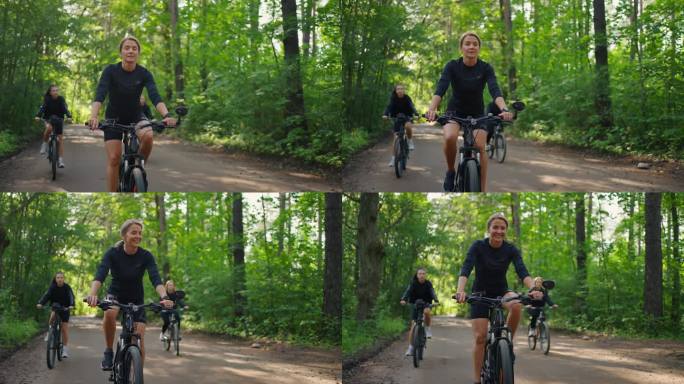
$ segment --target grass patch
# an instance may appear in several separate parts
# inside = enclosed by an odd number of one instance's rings
[[[406,319],[381,317],[376,319],[370,320],[360,323],[353,319],[343,319],[342,336],[342,351],[344,357],[352,356],[360,351],[371,347],[376,343],[384,339],[393,338],[399,335],[407,329],[407,323]]]
[[[8,156],[17,151],[19,148],[20,141],[15,135],[8,131],[0,131],[0,158]]]
[[[38,332],[39,328],[37,322],[31,319],[20,320],[12,317],[0,316],[0,348],[11,348],[24,343],[33,337]]]

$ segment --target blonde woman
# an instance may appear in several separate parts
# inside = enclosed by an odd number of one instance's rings
[[[98,292],[110,271],[113,278],[108,290],[107,298],[116,300],[121,303],[132,303],[138,305],[144,304],[144,298],[143,277],[146,271],[152,284],[160,298],[160,304],[167,308],[171,308],[173,303],[168,296],[159,274],[154,256],[148,251],[140,246],[142,240],[143,228],[142,220],[130,219],[124,222],[120,229],[121,240],[112,247],[105,253],[92,282],[90,292],[86,300],[91,307],[96,306],[98,301]],[[103,324],[106,346],[102,363],[102,370],[111,370],[113,363],[113,345],[119,308],[115,307],[107,310],[104,315]],[[134,322],[135,332],[140,335],[140,348],[143,361],[145,356],[144,341],[146,318],[144,308],[135,313]]]
[[[163,340],[165,333],[169,327],[170,323],[171,312],[174,312],[180,329],[180,323],[181,319],[180,314],[176,308],[180,307],[186,309],[188,308],[183,301],[184,295],[181,295],[179,291],[176,290],[175,284],[173,280],[168,280],[165,285],[166,291],[170,299],[175,304],[173,309],[169,311],[162,311],[160,315],[161,315],[163,322],[162,329],[160,335],[160,340]]]
[[[554,308],[559,307],[550,298],[547,290],[543,286],[544,279],[539,276],[534,278],[534,286],[530,291],[537,291],[542,293],[543,295],[542,299],[538,300],[533,300],[529,303],[531,307],[527,308],[527,312],[531,317],[529,336],[534,336],[537,320],[540,314],[542,308],[546,305],[548,305]]]

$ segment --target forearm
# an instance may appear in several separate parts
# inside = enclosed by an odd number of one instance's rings
[[[157,285],[155,288],[156,292],[159,294],[160,298],[162,298],[167,297],[167,293],[165,288],[164,285]]]
[[[496,97],[496,98],[494,101],[498,108],[502,111],[507,108],[504,100],[503,97]]]
[[[529,276],[528,276],[523,279],[523,283],[528,289],[532,289],[534,287],[534,283],[533,279]]]
[[[435,111],[438,109],[442,99],[442,97],[438,95],[433,95],[429,108],[429,110],[434,111]]]
[[[468,280],[468,278],[464,276],[459,276],[457,287],[457,292],[463,292],[465,291],[465,287]]]
[[[101,110],[102,103],[97,101],[94,101],[91,105],[91,118],[97,118],[99,114],[100,108]]]
[[[155,107],[162,117],[166,116],[169,113],[167,108],[164,102],[159,102]]]
[[[97,296],[98,292],[102,285],[102,282],[98,281],[99,280],[94,280],[93,282],[92,280],[90,291],[90,296]]]

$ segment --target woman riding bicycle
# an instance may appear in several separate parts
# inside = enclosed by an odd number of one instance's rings
[[[460,118],[472,117],[477,118],[484,115],[483,89],[486,83],[490,94],[496,104],[503,112],[499,115],[502,119],[510,121],[514,116],[508,110],[497,82],[493,67],[479,58],[481,40],[475,32],[466,32],[460,38],[461,58],[449,61],[444,68],[438,83],[426,116],[429,121],[434,121],[436,117],[436,112],[447,89],[451,84],[452,94],[446,112]],[[444,141],[444,152],[448,169],[444,182],[444,191],[453,191],[456,176],[455,163],[458,154],[457,141],[460,130],[460,124],[454,121],[450,121],[443,126]],[[473,131],[476,147],[480,149],[481,172],[481,191],[486,193],[487,168],[487,158],[484,154],[486,143],[486,132],[483,127]]]
[[[139,246],[142,239],[143,224],[140,220],[130,219],[124,222],[120,229],[120,233],[122,240],[118,242],[105,253],[92,282],[90,292],[87,298],[88,303],[92,308],[98,304],[98,291],[111,270],[112,280],[106,299],[115,300],[123,304],[129,304],[144,305],[143,275],[147,271],[151,282],[160,298],[160,304],[167,308],[171,308],[173,304],[166,292],[161,280],[154,257],[150,252]],[[113,345],[116,327],[116,321],[119,311],[119,307],[113,307],[105,311],[103,319],[103,328],[106,344],[102,365],[102,369],[111,369],[113,362]],[[142,307],[134,316],[135,333],[140,335],[140,349],[143,362],[145,357],[144,338],[146,319],[145,312]]]
[[[482,292],[484,297],[492,298],[517,296],[514,292],[509,290],[506,278],[507,270],[512,262],[518,276],[529,289],[535,286],[524,264],[519,250],[512,244],[504,240],[508,226],[508,221],[502,213],[495,213],[487,220],[487,231],[489,236],[482,240],[477,240],[471,246],[459,275],[456,297],[458,302],[463,304],[466,300],[465,288],[469,275],[474,267],[476,275],[471,292]],[[479,383],[489,321],[489,307],[472,303],[470,309],[470,314],[474,337],[473,364],[475,383]],[[508,311],[507,324],[511,331],[511,340],[513,340],[521,315],[521,305],[519,301],[513,301],[502,304]],[[542,296],[542,292],[531,292],[529,295],[539,300]]]
[[[58,163],[58,168],[64,168],[63,153],[64,146],[63,141],[63,124],[65,114],[70,120],[72,116],[68,109],[65,99],[59,93],[59,88],[54,84],[50,85],[43,98],[43,102],[35,118],[37,120],[45,119],[45,129],[43,135],[43,141],[41,145],[40,154],[44,154],[47,152],[49,136],[54,128],[58,141],[58,152],[59,156]]]
[[[405,93],[405,86],[401,84],[396,84],[390,97],[389,103],[386,108],[383,114],[383,119],[388,119],[391,117],[395,117],[400,113],[405,115],[411,120],[406,122],[404,125],[405,128],[409,146],[409,150],[415,149],[414,143],[412,139],[413,131],[412,116],[418,115],[411,98]],[[399,124],[394,124],[393,129],[395,133],[399,132],[400,128]],[[394,156],[392,156],[389,165],[390,167],[394,166]],[[395,136],[392,145],[392,153],[397,137]]]
[[[423,268],[418,268],[416,272],[401,299],[400,304],[405,305],[406,303],[415,304],[416,300],[422,300],[429,305],[434,301],[439,302],[431,282],[426,279],[426,270]],[[409,346],[405,356],[411,356],[413,353],[413,347],[411,337],[413,334],[413,330],[415,323],[419,316],[416,306],[412,304],[412,320],[409,335]],[[423,308],[426,337],[432,338],[431,327],[431,313],[430,308]]]
[[[60,316],[62,322],[61,329],[62,341],[63,347],[62,354],[62,358],[68,358],[68,325],[70,314],[69,310],[75,308],[75,301],[73,292],[70,286],[65,283],[65,277],[63,272],[59,271],[54,276],[48,289],[35,306],[40,309],[49,301],[51,304],[58,303],[65,309],[61,311],[51,311],[48,324],[52,324],[55,315]],[[48,334],[45,338],[46,341],[51,330],[48,330]]]
[[[541,312],[541,308],[548,304],[550,306],[554,308],[559,307],[550,298],[547,290],[543,286],[544,278],[537,276],[534,280],[534,286],[530,291],[536,291],[540,292],[544,295],[541,300],[530,300],[530,307],[526,309],[528,313],[531,317],[529,336],[534,336],[536,330],[536,326],[537,320]]]
[[[107,95],[109,99],[105,115],[106,119],[116,119],[119,124],[134,124],[138,127],[142,127],[147,121],[141,109],[140,98],[143,88],[147,88],[148,94],[158,112],[162,115],[164,124],[168,126],[175,126],[177,120],[172,117],[159,94],[152,74],[145,68],[137,63],[140,52],[140,44],[138,40],[130,35],[120,41],[119,51],[122,61],[115,64],[108,65],[103,71],[97,87],[95,98],[91,106],[91,113],[89,124],[91,130],[97,129],[99,111]],[[107,185],[110,192],[116,192],[119,176],[119,166],[122,149],[123,132],[107,130],[104,133],[105,147],[107,155]],[[139,152],[147,162],[153,146],[153,134],[151,126],[135,130],[140,142]]]
[[[184,303],[183,298],[177,291],[173,280],[168,280],[165,285],[166,291],[168,296],[170,300],[174,302],[174,309],[167,311],[162,311],[161,315],[163,322],[162,329],[160,335],[160,340],[164,339],[166,330],[167,330],[170,324],[171,312],[175,313],[175,317],[179,326],[180,326],[181,319],[180,314],[176,307],[187,309]]]

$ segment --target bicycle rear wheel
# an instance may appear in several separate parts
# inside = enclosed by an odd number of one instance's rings
[[[180,331],[179,327],[177,323],[174,323],[173,327],[174,329],[174,340],[176,356],[180,356],[180,344],[179,346],[180,338]]]
[[[130,185],[133,192],[146,192],[147,188],[143,174],[141,168],[133,168],[131,172],[131,178]]]
[[[481,188],[480,181],[480,176],[477,168],[477,164],[475,160],[468,160],[465,165],[464,172],[465,192],[480,192]]]
[[[416,325],[413,330],[412,340],[413,348],[413,363],[415,368],[418,368],[420,364],[420,358],[419,353],[418,351],[420,347],[419,344],[420,344],[419,340],[420,334],[418,328],[420,327]],[[422,356],[422,352],[421,350],[421,354]]]
[[[495,149],[497,161],[500,163],[503,163],[506,157],[506,141],[503,135],[499,134],[496,134],[494,139],[495,143]]]
[[[548,327],[545,322],[543,322],[539,325],[540,327],[540,338],[541,348],[544,353],[544,354],[548,354],[550,349],[550,333]]]
[[[494,379],[495,378],[496,383],[507,384],[514,384],[514,379],[513,364],[510,347],[507,340],[503,339],[497,345],[497,354]]]
[[[492,138],[490,138],[490,139],[488,142],[487,152],[488,156],[490,159],[493,158],[495,150],[495,145],[496,143],[494,139]]]
[[[141,353],[139,349],[134,346],[130,346],[132,347],[127,348],[124,358],[123,374],[123,384],[143,384],[143,371]]]
[[[395,140],[394,151],[394,164],[395,174],[398,179],[402,176],[403,171],[401,162],[402,158],[401,142],[400,138]]]
[[[531,350],[535,350],[537,341],[536,338],[536,332],[535,330],[535,335],[531,336],[529,336],[529,331],[532,329],[531,326],[528,326],[528,345]]]
[[[54,333],[51,327],[48,332],[48,338],[46,346],[47,346],[46,350],[47,352],[46,356],[47,364],[48,368],[50,369],[54,368],[57,349],[53,344],[55,343],[54,337]]]
[[[54,138],[50,140],[49,155],[49,159],[51,164],[52,178],[53,182],[56,178],[57,166],[58,155],[57,146],[57,142]]]

